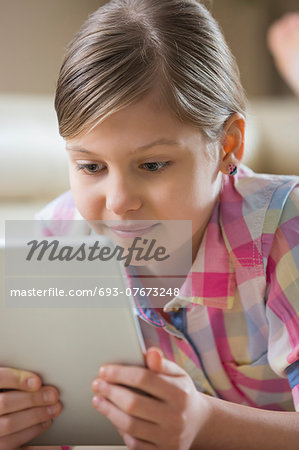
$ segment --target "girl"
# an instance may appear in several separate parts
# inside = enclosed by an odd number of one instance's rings
[[[54,234],[51,219],[85,219],[70,222],[68,233],[80,232],[90,233],[93,221],[120,220],[119,232],[132,233],[134,221],[192,220],[192,265],[178,296],[164,304],[162,308],[153,307],[148,297],[138,309],[143,335],[147,347],[146,368],[117,365],[101,366],[98,376],[92,383],[94,408],[113,423],[130,449],[267,449],[298,449],[299,429],[299,369],[298,235],[299,223],[299,178],[256,174],[241,164],[244,144],[245,100],[234,60],[217,25],[207,10],[194,0],[113,0],[92,14],[70,44],[59,75],[55,103],[61,134],[65,139],[69,158],[71,189],[50,204],[38,215],[44,222],[47,235]],[[41,403],[41,381],[35,376],[36,385],[31,393],[5,393],[1,405],[1,415],[15,411],[8,427],[0,427],[7,450],[41,432],[39,423],[46,420]],[[55,388],[52,388],[59,414],[61,408]]]

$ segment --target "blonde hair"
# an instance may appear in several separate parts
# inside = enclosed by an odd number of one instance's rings
[[[60,134],[65,138],[72,138],[86,132],[112,114],[141,99],[154,88],[158,88],[161,99],[180,121],[189,123],[200,129],[211,140],[217,139],[228,117],[237,112],[245,115],[245,96],[240,82],[238,68],[232,55],[216,22],[206,8],[195,0],[113,0],[94,12],[83,25],[70,44],[61,68],[57,84],[55,106],[58,118]]]

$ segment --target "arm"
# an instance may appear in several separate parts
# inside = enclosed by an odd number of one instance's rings
[[[148,369],[129,366],[109,365],[104,372],[100,370],[100,377],[94,380],[92,387],[96,395],[93,398],[93,406],[110,420],[118,430],[129,449],[148,450],[186,450],[191,449],[202,450],[262,450],[298,450],[299,434],[299,416],[294,412],[280,412],[263,410],[231,403],[197,392],[189,375],[176,364],[163,358],[158,349],[148,349],[146,357]],[[126,387],[134,387],[142,390],[150,396],[141,395]],[[98,397],[100,402],[96,403]]]
[[[268,358],[271,368],[281,377],[287,376],[293,395],[295,409],[299,413],[299,304],[298,299],[299,275],[298,271],[299,263],[298,259],[299,201],[299,192],[298,187],[292,191],[284,204],[273,240],[270,244],[267,271],[267,278],[270,288],[266,306],[266,313],[270,324]],[[274,450],[278,449],[291,450],[299,448],[299,414],[295,412],[275,411],[264,410],[236,404],[214,398],[208,398],[209,412],[208,426],[197,435],[193,448],[205,448],[213,450],[220,448],[219,441],[225,448],[242,450],[243,449]],[[269,222],[266,228],[269,232]]]
[[[269,411],[236,404],[208,396],[207,400],[208,408],[208,420],[205,428],[201,429],[193,442],[192,449],[220,450],[224,449],[237,450],[282,450],[297,450],[299,445],[299,414],[292,412]]]

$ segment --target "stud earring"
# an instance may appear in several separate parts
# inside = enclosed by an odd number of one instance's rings
[[[232,163],[227,166],[227,170],[229,175],[232,176],[236,175],[236,174],[238,170],[237,166],[234,164]]]

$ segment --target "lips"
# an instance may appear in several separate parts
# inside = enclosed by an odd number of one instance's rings
[[[128,226],[123,225],[113,226],[106,225],[109,229],[120,236],[127,237],[132,237],[138,235],[142,235],[146,233],[148,233],[152,230],[158,225],[160,224],[157,223],[152,225],[147,224],[141,225],[142,224]]]
[[[148,226],[140,227],[141,226],[135,227],[126,227],[122,226],[110,227],[108,227],[114,231],[118,231],[129,232],[143,231],[148,229],[151,228],[152,228],[156,225],[150,225],[152,226]]]

